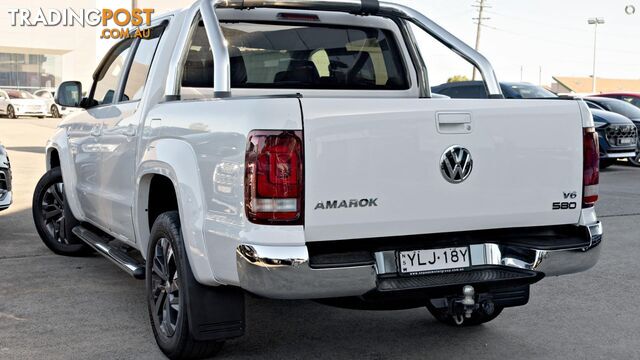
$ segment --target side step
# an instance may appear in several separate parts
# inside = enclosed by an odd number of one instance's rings
[[[100,235],[80,225],[73,228],[72,232],[101,255],[110,260],[130,275],[137,279],[145,279],[145,265],[139,262],[120,249],[111,245],[110,242]]]

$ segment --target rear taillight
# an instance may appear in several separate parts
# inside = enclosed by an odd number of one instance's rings
[[[279,131],[266,130],[249,132],[245,163],[245,205],[247,217],[251,222],[263,224],[293,224],[297,225],[303,223],[303,142],[302,131],[277,130]]]
[[[598,135],[594,128],[585,128],[583,134],[583,187],[583,208],[593,207],[598,199],[599,171],[599,148]]]

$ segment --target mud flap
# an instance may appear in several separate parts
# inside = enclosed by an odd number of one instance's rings
[[[245,308],[244,293],[242,289],[230,286],[205,286],[197,282],[189,268],[189,284],[187,284],[187,303],[189,318],[189,325],[191,332],[196,340],[201,341],[220,341],[243,336],[245,328]]]

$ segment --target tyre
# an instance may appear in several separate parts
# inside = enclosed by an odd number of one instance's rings
[[[616,160],[617,159],[601,159],[600,162],[600,169],[605,169],[615,164]]]
[[[34,193],[32,205],[32,213],[37,232],[44,243],[50,250],[57,254],[71,256],[85,255],[90,252],[90,248],[74,235],[71,230],[80,223],[73,216],[70,210],[65,196],[61,170],[58,166],[45,173],[36,186]]]
[[[56,105],[52,105],[50,111],[52,117],[55,118],[61,118],[60,113],[57,106]]]
[[[628,160],[633,166],[640,167],[640,145],[637,150],[637,152],[636,157],[632,157],[628,158]]]
[[[195,359],[213,356],[221,349],[223,342],[213,341],[196,341],[190,330],[186,288],[183,284],[188,284],[193,276],[185,251],[181,231],[179,216],[175,210],[159,215],[152,227],[148,249],[148,254],[146,264],[146,286],[148,310],[153,333],[158,345],[165,355],[171,359]]]
[[[473,312],[470,318],[467,318],[462,315],[460,316],[455,316],[450,314],[447,308],[438,308],[433,305],[431,301],[429,301],[426,306],[431,315],[438,321],[451,326],[460,327],[477,326],[491,321],[498,317],[504,309],[503,307],[493,306],[488,309],[482,306],[477,310]]]
[[[6,113],[8,118],[12,119],[16,119],[17,118],[14,107],[12,105],[8,105]]]

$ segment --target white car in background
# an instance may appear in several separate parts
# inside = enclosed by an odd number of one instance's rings
[[[61,111],[59,106],[55,103],[54,98],[55,91],[50,89],[39,89],[32,94],[38,98],[44,99],[47,103],[47,108],[51,117],[58,118],[62,117]]]
[[[55,103],[55,90],[49,89],[41,89],[34,92],[35,96],[47,100],[47,107],[49,110],[49,115],[53,118],[60,118],[77,111],[77,109],[69,107],[61,106]]]
[[[46,99],[38,98],[26,91],[22,90],[0,90],[0,114],[3,114],[10,118],[14,119],[20,116],[36,116],[40,118],[43,118],[49,115]]]

